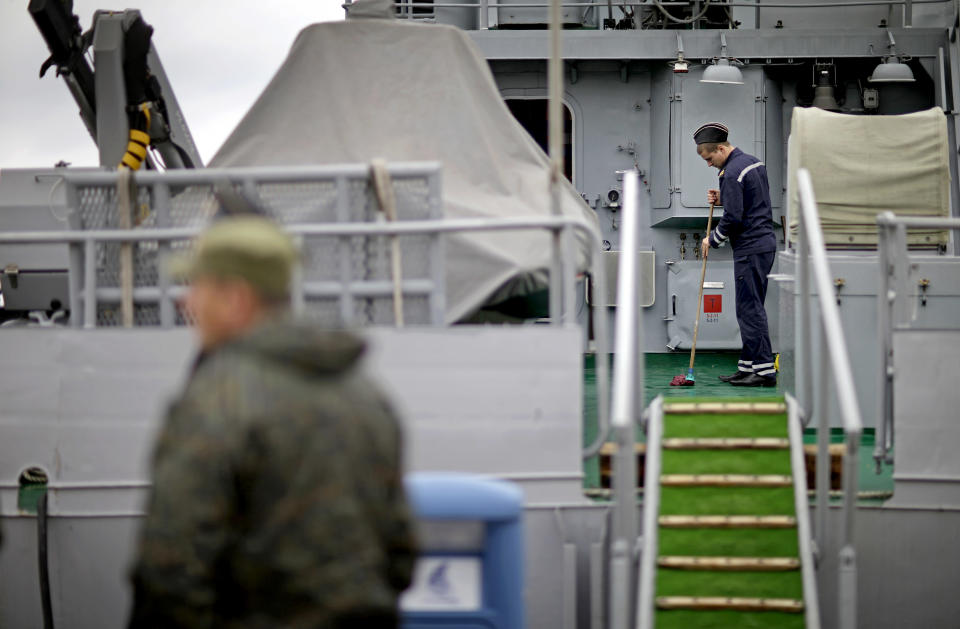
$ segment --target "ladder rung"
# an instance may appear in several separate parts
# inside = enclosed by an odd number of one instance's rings
[[[780,438],[672,438],[661,441],[663,449],[684,450],[724,449],[761,449],[765,450],[789,448],[789,440]]]
[[[784,475],[751,475],[729,474],[703,474],[697,475],[675,474],[661,475],[661,485],[666,486],[694,487],[701,486],[724,487],[787,487],[792,486],[792,477]]]
[[[738,571],[786,571],[797,570],[800,566],[800,559],[787,557],[753,557],[661,556],[658,560],[659,567],[687,570]]]
[[[700,516],[684,515],[659,516],[659,526],[669,528],[792,528],[796,526],[796,518],[792,516],[779,515],[767,516],[737,515],[704,515]]]
[[[773,611],[798,613],[803,611],[804,606],[802,601],[793,599],[772,599],[731,597],[698,597],[671,596],[667,597],[657,597],[656,602],[657,607],[661,609],[717,610],[766,611]]]
[[[663,405],[664,414],[742,414],[746,413],[755,414],[782,414],[786,412],[786,405],[781,402],[676,402]]]

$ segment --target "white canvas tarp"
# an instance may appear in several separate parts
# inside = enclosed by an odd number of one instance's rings
[[[910,114],[882,116],[862,116],[833,113],[814,107],[794,109],[789,152],[790,217],[791,239],[797,240],[798,197],[795,174],[800,167],[810,171],[826,244],[833,248],[875,248],[877,243],[876,215],[885,210],[904,216],[949,217],[949,164],[946,119],[943,111],[937,108]],[[942,231],[909,230],[908,243],[914,245],[937,245],[947,243],[947,233]]]
[[[213,159],[211,167],[364,163],[380,157],[390,162],[441,161],[445,217],[514,217],[549,216],[548,161],[542,150],[511,115],[499,93],[488,66],[466,34],[453,27],[410,23],[387,19],[349,19],[343,22],[314,24],[301,31],[288,56],[270,83]],[[530,231],[452,235],[447,243],[447,319],[453,322],[487,304],[545,287],[552,242],[546,233]],[[571,184],[563,180],[562,214],[596,225],[596,217]],[[576,242],[578,271],[586,268],[588,250],[579,236]]]

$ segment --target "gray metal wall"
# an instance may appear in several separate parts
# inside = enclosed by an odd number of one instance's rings
[[[745,86],[710,85],[699,83],[702,67],[684,75],[673,74],[665,63],[644,63],[607,60],[582,60],[569,65],[563,100],[573,113],[573,182],[599,217],[602,235],[612,251],[620,250],[620,203],[609,202],[609,191],[622,192],[622,171],[636,167],[641,172],[641,250],[652,251],[654,255],[643,260],[643,274],[654,278],[654,302],[642,311],[646,351],[658,352],[690,348],[701,262],[696,252],[707,225],[706,189],[718,187],[717,170],[708,167],[696,153],[691,133],[701,124],[711,120],[724,120],[731,126],[731,141],[747,152],[773,161],[769,169],[775,217],[778,223],[783,191],[783,129],[780,87],[759,67],[744,68]],[[698,346],[705,349],[740,349],[740,339],[735,317],[731,249],[711,250],[707,280],[723,284],[724,288],[705,292],[723,295],[723,313],[701,326]],[[546,66],[541,60],[490,62],[503,98],[546,98]],[[772,327],[776,327],[777,297],[772,293],[767,302]],[[723,214],[719,208],[714,215],[714,226]],[[612,309],[608,329],[614,330]],[[607,281],[615,287],[616,274]]]
[[[1,329],[0,334],[0,431],[0,521],[5,539],[0,554],[0,626],[15,628],[40,626],[39,591],[37,585],[35,519],[18,510],[16,481],[23,468],[36,465],[46,468],[51,480],[50,558],[54,609],[58,626],[98,629],[123,626],[129,602],[126,574],[135,538],[135,527],[148,489],[151,443],[167,401],[177,390],[193,351],[189,330],[136,330]],[[368,369],[382,382],[404,419],[408,470],[452,470],[484,473],[514,480],[524,489],[527,505],[528,570],[526,586],[530,627],[562,627],[576,612],[576,555],[564,559],[564,542],[600,537],[599,525],[586,527],[577,516],[566,516],[562,509],[604,511],[582,496],[582,353],[579,327],[491,327],[369,329]]]
[[[881,362],[877,319],[878,261],[875,253],[833,254],[829,256],[830,270],[834,280],[843,280],[843,285],[836,294],[854,375],[854,383],[864,425],[869,428],[877,426],[878,412],[878,381]],[[958,327],[960,307],[960,259],[952,257],[919,256],[910,274],[918,279],[924,278],[930,281],[925,306],[918,290],[911,298],[913,317],[912,328],[941,330]],[[817,326],[819,309],[815,301],[810,305],[814,328],[811,363],[814,369],[814,402],[804,400],[805,388],[804,370],[796,366],[808,364],[801,347],[796,347],[800,337],[798,287],[791,281],[782,293],[782,303],[776,318],[784,317],[783,329],[779,335],[783,352],[782,364],[792,366],[785,376],[784,387],[795,392],[804,408],[814,408],[820,392],[817,387],[817,370],[821,356]],[[944,354],[933,353],[926,360],[904,366],[897,377],[909,375],[909,369],[920,369],[932,377],[937,371],[935,365],[947,360]],[[779,272],[790,277],[795,273],[796,255],[782,252],[778,258]],[[918,389],[931,406],[938,399],[940,392],[928,383]],[[830,412],[833,426],[840,427],[839,410],[835,395],[831,393]],[[900,408],[909,420],[911,406]]]

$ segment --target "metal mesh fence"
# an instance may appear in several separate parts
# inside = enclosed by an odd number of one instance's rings
[[[74,227],[81,230],[114,230],[123,226],[121,211],[130,212],[129,224],[144,234],[131,246],[113,242],[96,242],[96,325],[106,327],[123,325],[118,295],[122,286],[122,250],[129,246],[133,253],[134,326],[184,325],[184,314],[176,310],[172,321],[163,322],[160,302],[171,297],[160,290],[161,268],[167,256],[189,249],[189,239],[162,241],[150,238],[150,230],[169,228],[201,228],[224,212],[235,211],[237,198],[245,208],[255,210],[296,231],[296,226],[343,223],[374,223],[386,220],[366,173],[355,168],[348,174],[327,173],[284,180],[278,171],[246,172],[217,171],[206,181],[193,174],[190,185],[178,185],[177,176],[155,173],[138,176],[132,207],[120,209],[115,179],[106,173],[98,177],[67,178],[74,206]],[[321,325],[332,327],[394,324],[390,237],[381,235],[341,236],[304,236],[301,240],[301,280],[304,284],[306,314]],[[438,219],[439,196],[435,167],[414,175],[393,176],[398,221]],[[430,280],[440,260],[437,235],[399,235],[403,280]],[[412,292],[404,295],[403,311],[406,324],[431,324],[430,296]],[[311,293],[309,286],[319,283],[327,287],[325,294]],[[327,294],[333,281],[342,287],[336,294]],[[443,292],[443,286],[434,286],[433,290]]]

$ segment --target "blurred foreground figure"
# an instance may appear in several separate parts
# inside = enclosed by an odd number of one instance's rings
[[[291,271],[297,256],[289,238],[266,219],[247,217],[217,221],[199,240],[193,257],[181,261],[173,271],[192,280],[187,303],[203,346],[181,398],[169,408],[153,457],[153,489],[133,574],[134,602],[130,627],[307,628],[396,627],[398,594],[409,585],[414,554],[410,522],[402,485],[399,424],[377,389],[357,372],[356,363],[364,348],[357,338],[291,322],[286,315]]]

